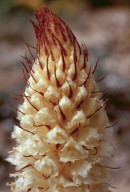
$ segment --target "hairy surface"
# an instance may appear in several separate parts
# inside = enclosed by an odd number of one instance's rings
[[[15,126],[12,136],[16,140],[17,144],[13,149],[8,159],[13,164],[16,166],[16,173],[10,175],[16,178],[14,182],[10,184],[11,188],[13,192],[96,192],[109,192],[109,181],[108,166],[112,156],[111,133],[109,127],[109,121],[104,108],[105,102],[102,101],[101,92],[98,88],[96,82],[93,77],[96,68],[92,69],[89,64],[87,50],[84,45],[80,46],[78,42],[68,26],[58,17],[49,11],[47,7],[43,7],[34,14],[38,21],[37,25],[32,21],[36,34],[37,42],[37,57],[34,61],[32,67],[30,60],[26,59],[28,63],[29,69],[23,64],[25,71],[29,71],[30,76],[27,82],[27,86],[23,95],[24,100],[23,104],[19,106],[17,119],[19,120],[19,124]]]

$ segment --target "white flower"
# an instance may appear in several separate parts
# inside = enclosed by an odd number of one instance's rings
[[[42,7],[35,14],[38,21],[37,25],[32,21],[36,33],[37,41],[37,57],[30,70],[30,76],[28,80],[24,95],[24,103],[18,107],[18,115],[19,125],[15,126],[11,137],[16,138],[17,146],[12,151],[8,159],[12,164],[16,166],[16,172],[10,176],[15,177],[15,182],[10,184],[12,192],[89,192],[109,192],[108,185],[108,169],[103,165],[111,159],[112,153],[112,147],[109,143],[110,137],[110,133],[106,128],[108,125],[109,121],[105,111],[103,102],[100,100],[101,95],[93,78],[93,69],[89,66],[87,51],[84,46],[80,46],[78,42],[68,26],[58,17],[49,11],[47,7]]]

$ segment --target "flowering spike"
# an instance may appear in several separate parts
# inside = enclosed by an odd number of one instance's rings
[[[84,44],[80,45],[70,29],[61,19],[50,11],[45,7],[41,7],[35,14],[38,22],[37,26],[31,19],[36,34],[37,42],[37,57],[33,63],[26,57],[22,57],[27,61],[28,69],[23,62],[23,72],[29,73],[29,78],[27,82],[27,86],[23,95],[23,104],[19,106],[17,111],[19,124],[14,127],[12,138],[16,139],[17,145],[7,160],[16,166],[16,171],[12,176],[16,178],[15,182],[10,184],[12,192],[101,192],[109,192],[108,169],[114,169],[109,166],[108,161],[111,160],[112,155],[111,134],[109,121],[105,111],[105,106],[106,100],[103,104],[101,93],[105,91],[99,91],[93,76],[97,66],[98,60],[94,69],[91,68],[88,62],[88,53]],[[27,45],[33,61],[35,57],[32,55],[28,43]]]

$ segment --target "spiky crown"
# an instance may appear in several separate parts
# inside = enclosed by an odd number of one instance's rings
[[[63,70],[65,70],[65,64],[64,57],[66,57],[68,48],[71,49],[73,48],[74,50],[74,61],[76,65],[77,59],[77,52],[76,54],[77,48],[79,52],[81,55],[81,48],[76,38],[70,29],[66,24],[66,23],[53,13],[46,7],[41,7],[35,14],[35,15],[38,21],[38,22],[37,26],[31,19],[32,24],[33,24],[38,42],[38,45],[37,50],[39,55],[41,55],[44,51],[44,54],[47,58],[50,54],[51,56],[53,61],[57,60],[61,56],[62,56],[63,66]],[[85,60],[88,58],[87,49],[85,49],[84,52]]]

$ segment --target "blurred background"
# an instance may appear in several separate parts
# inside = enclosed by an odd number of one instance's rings
[[[0,0],[0,192],[10,192],[9,188],[4,185],[11,180],[8,178],[9,173],[14,171],[13,167],[7,162],[5,160],[14,143],[10,138],[14,123],[14,120],[16,116],[16,112],[15,107],[22,101],[13,100],[14,93],[18,94],[23,92],[25,87],[25,82],[23,77],[21,65],[20,66],[21,55],[25,55],[25,53],[30,57],[25,44],[25,41],[34,46],[36,45],[36,41],[33,29],[28,19],[33,17],[33,12],[44,3],[48,5],[50,9],[56,13],[67,22],[76,36],[79,42],[85,42],[88,49],[90,63],[94,66],[99,56],[100,58],[99,64],[95,74],[95,79],[98,79],[107,74],[107,76],[99,85],[101,89],[109,88],[109,93],[105,96],[109,99],[109,103],[107,106],[107,111],[112,124],[118,122],[113,128],[113,141],[116,148],[115,156],[113,162],[113,166],[122,168],[118,170],[112,170],[112,176],[113,178],[111,182],[111,191],[126,192],[130,192],[130,113],[130,0],[125,0],[63,0]],[[114,189],[115,186],[118,189]]]

